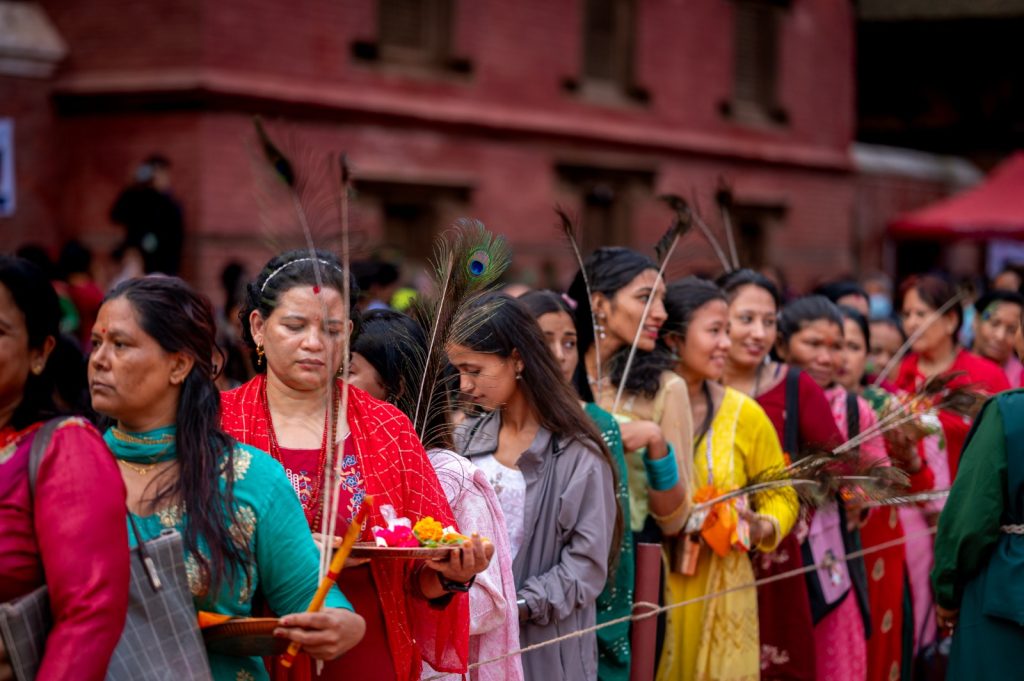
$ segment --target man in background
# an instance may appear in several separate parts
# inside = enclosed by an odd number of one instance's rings
[[[162,273],[168,275],[178,275],[180,270],[184,232],[182,207],[171,191],[170,161],[163,155],[155,154],[147,158],[137,169],[134,183],[122,191],[114,203],[110,214],[113,222],[123,226],[126,231],[125,240],[118,250],[124,252],[135,249],[141,255],[144,273]]]

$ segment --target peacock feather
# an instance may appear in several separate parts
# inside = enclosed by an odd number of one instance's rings
[[[444,393],[437,387],[449,380],[447,346],[464,342],[489,316],[492,306],[479,304],[481,298],[495,287],[511,263],[511,252],[504,238],[491,234],[479,220],[460,219],[436,241],[433,262],[434,293],[416,299],[410,314],[425,328],[428,344],[423,362],[423,373],[413,412],[413,425],[421,435],[427,423],[436,422],[431,416],[435,408],[447,409],[447,405],[439,405],[437,396]]]

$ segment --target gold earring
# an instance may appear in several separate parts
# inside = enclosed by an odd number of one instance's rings
[[[257,366],[261,366],[263,361],[264,355],[264,351],[262,342],[256,347],[257,359]]]
[[[40,365],[37,364],[31,367],[31,371],[34,375],[38,376],[42,374],[43,370],[44,367]]]

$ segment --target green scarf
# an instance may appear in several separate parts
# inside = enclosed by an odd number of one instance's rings
[[[140,433],[131,433],[114,426],[107,430],[103,438],[117,459],[139,464],[153,464],[171,460],[176,457],[176,425]]]

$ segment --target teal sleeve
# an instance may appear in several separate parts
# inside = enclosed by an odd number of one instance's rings
[[[931,577],[938,604],[947,609],[959,609],[964,586],[982,567],[999,538],[1001,521],[1006,504],[1007,470],[1006,446],[1002,416],[996,398],[989,401],[979,416],[963,450],[958,472],[945,506],[940,516],[935,544],[935,560]]]
[[[319,552],[314,542],[300,503],[282,468],[273,464],[262,471],[264,479],[262,483],[267,492],[261,507],[256,532],[255,547],[260,587],[272,611],[279,615],[306,611],[318,587]],[[349,601],[335,585],[328,594],[324,606],[353,610]]]

